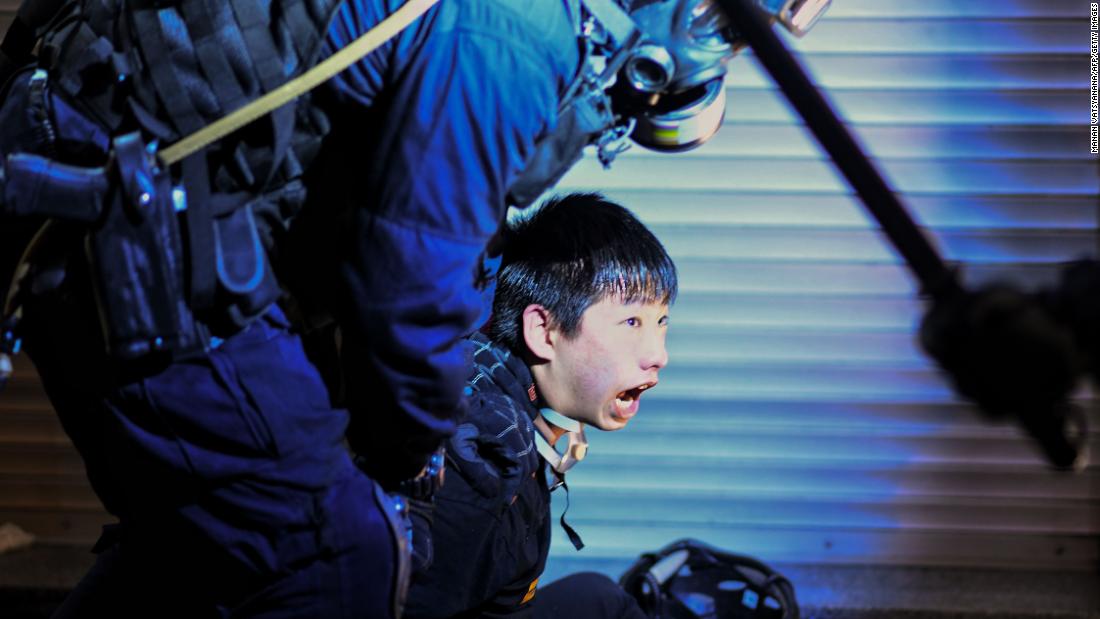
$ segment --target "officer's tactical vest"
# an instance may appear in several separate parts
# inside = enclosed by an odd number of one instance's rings
[[[143,159],[139,150],[168,145],[287,82],[317,62],[327,28],[341,0],[84,0],[67,2],[43,38],[39,65],[46,70],[48,89],[114,137],[140,132],[140,144],[101,144],[98,163],[88,144],[58,142],[51,153],[65,163],[103,165],[107,147],[113,147],[113,159],[123,165],[127,157]],[[102,291],[129,285],[134,292],[113,300],[97,294],[109,346],[116,357],[138,358],[160,346],[176,354],[204,348],[210,332],[231,332],[262,312],[280,294],[265,253],[304,201],[303,171],[315,155],[330,125],[307,95],[184,160],[166,176],[173,185],[156,193],[171,194],[177,211],[152,222],[153,241],[130,240],[132,221],[119,221],[125,232],[116,234],[99,226],[89,245],[91,254],[124,254],[136,247],[153,255],[152,245],[163,245],[162,256],[150,255],[149,260],[164,263],[150,272],[181,274],[178,290],[163,295],[156,277],[116,272],[101,264],[94,274]]]

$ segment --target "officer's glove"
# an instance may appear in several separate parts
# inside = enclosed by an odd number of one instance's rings
[[[1065,265],[1061,271],[1058,286],[1046,295],[1044,301],[1058,321],[1072,329],[1075,344],[1078,352],[1086,362],[1087,368],[1096,384],[1100,387],[1100,323],[1097,319],[1100,314],[1100,262],[1093,260],[1081,260]]]
[[[426,573],[431,566],[434,558],[432,533],[431,531],[434,520],[435,498],[424,500],[412,499],[408,500],[410,518],[412,526],[412,546],[411,550],[412,570],[414,575]]]
[[[993,285],[974,292],[961,292],[934,302],[921,324],[920,337],[922,346],[950,376],[958,393],[976,402],[985,414],[998,419],[1015,418],[1039,442],[1050,461],[1060,469],[1079,465],[1081,416],[1067,400],[1077,381],[1083,366],[1069,329],[1055,318],[1040,296],[1026,294],[1005,285]]]
[[[441,446],[431,457],[421,473],[414,478],[401,482],[397,491],[407,498],[412,529],[412,568],[414,575],[426,572],[431,566],[434,554],[431,531],[434,520],[435,493],[443,484],[445,476],[445,449]]]

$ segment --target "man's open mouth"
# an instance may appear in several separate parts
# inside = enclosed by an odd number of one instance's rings
[[[615,415],[623,419],[628,419],[634,416],[638,410],[639,400],[643,392],[656,386],[657,382],[652,382],[644,383],[630,389],[624,390],[617,395],[615,401]]]

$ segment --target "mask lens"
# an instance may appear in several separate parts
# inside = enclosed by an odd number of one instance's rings
[[[645,93],[655,93],[665,88],[669,83],[675,70],[675,63],[666,50],[662,47],[654,45],[642,45],[628,63],[625,70],[627,78],[635,90]]]

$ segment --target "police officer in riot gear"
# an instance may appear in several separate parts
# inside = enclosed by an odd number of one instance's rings
[[[565,3],[443,2],[331,83],[171,168],[165,193],[157,169],[142,158],[294,76],[366,31],[402,4],[395,1],[182,2],[88,2],[67,4],[45,33],[38,65],[13,77],[4,100],[0,150],[118,171],[125,155],[130,174],[112,178],[123,190],[102,195],[109,207],[93,222],[66,221],[54,212],[60,257],[42,255],[24,280],[20,334],[62,421],[84,459],[94,490],[120,524],[102,538],[97,565],[60,610],[62,616],[384,617],[398,614],[403,526],[388,494],[422,471],[442,437],[452,432],[463,374],[457,340],[477,320],[482,304],[474,284],[483,250],[504,212],[504,193],[541,134],[552,128],[561,95],[576,73],[575,28]],[[312,269],[317,286],[305,292],[332,314],[342,330],[342,361],[348,366],[345,405],[355,422],[348,440],[360,459],[357,469],[343,444],[349,413],[333,406],[318,371],[278,305],[275,272]],[[288,235],[295,214],[302,225],[325,224],[323,241],[300,253]],[[139,208],[143,194],[168,198],[169,215]],[[332,181],[305,205],[306,186]],[[170,246],[160,232],[174,222],[180,226]],[[154,181],[152,191],[142,193],[137,171]],[[179,289],[179,299],[165,299],[166,283]],[[52,131],[24,132],[46,119]],[[100,234],[105,224],[133,234]]]
[[[6,310],[3,342],[23,341],[105,507],[120,520],[97,544],[98,562],[60,611],[60,616],[391,616],[400,614],[407,524],[392,491],[431,492],[424,473],[442,438],[454,432],[463,373],[459,338],[478,323],[493,270],[488,244],[509,204],[527,205],[593,144],[608,162],[626,134],[646,141],[631,119],[666,115],[697,103],[694,97],[675,98],[687,63],[641,19],[647,5],[687,15],[693,41],[725,28],[699,0],[617,3],[611,0],[443,1],[338,77],[229,136],[170,165],[159,150],[289,81],[396,12],[399,0],[59,0],[26,4],[3,46],[4,67],[20,67],[6,82],[0,106],[3,217],[49,218]],[[339,409],[278,300],[286,287],[295,294],[294,315],[305,328],[339,325]],[[715,54],[707,84],[721,78],[730,46]],[[631,78],[643,92],[614,95],[613,83]]]

